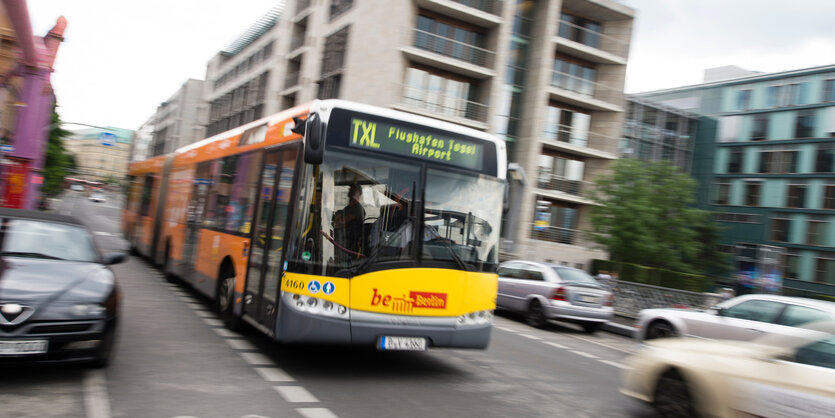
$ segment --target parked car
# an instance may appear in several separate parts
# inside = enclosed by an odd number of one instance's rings
[[[832,417],[835,410],[835,322],[812,323],[795,336],[777,335],[765,336],[751,342],[728,341],[681,338],[649,341],[636,352],[626,358],[620,389],[621,393],[653,405],[662,417],[708,416],[713,417],[747,416],[770,417]]]
[[[636,337],[639,341],[649,339],[680,336],[691,336],[716,339],[749,340],[768,334],[795,334],[797,326],[816,321],[835,320],[835,303],[803,298],[774,295],[745,295],[723,301],[713,309],[705,310],[673,309],[649,309],[641,311],[635,323]]]
[[[118,253],[100,255],[89,230],[79,221],[72,217],[50,213],[0,208],[0,310],[0,361],[86,361],[98,366],[106,366],[111,358],[115,342],[120,301],[120,292],[114,274],[108,266],[122,261],[125,255]]]
[[[106,201],[106,199],[105,195],[101,192],[96,191],[98,192],[95,192],[91,193],[88,199],[91,201],[96,202],[102,202]]]
[[[524,314],[527,323],[536,327],[542,327],[551,319],[568,321],[580,324],[586,332],[593,333],[604,323],[613,317],[612,293],[608,291],[590,275],[581,270],[560,265],[519,260],[503,262],[498,268],[499,280],[496,307]]]
[[[75,184],[71,185],[71,190],[76,191],[84,191],[84,187],[82,185],[78,184]]]

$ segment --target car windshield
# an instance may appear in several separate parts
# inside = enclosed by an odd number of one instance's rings
[[[83,228],[75,226],[35,220],[11,219],[6,219],[0,227],[0,254],[6,256],[49,259],[54,259],[89,262],[96,261],[95,253],[90,236]]]
[[[565,268],[557,267],[553,267],[553,269],[559,276],[564,282],[580,284],[599,285],[599,283],[591,276],[583,271]]]

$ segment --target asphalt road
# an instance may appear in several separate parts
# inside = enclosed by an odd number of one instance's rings
[[[546,329],[533,329],[514,316],[497,315],[489,349],[483,351],[438,349],[419,353],[391,353],[359,348],[280,345],[251,330],[238,335],[224,329],[207,302],[186,287],[167,283],[159,272],[140,259],[133,257],[114,267],[124,292],[121,333],[115,361],[107,370],[90,370],[82,366],[25,366],[0,369],[0,417],[198,417],[306,417],[310,418],[391,416],[406,417],[554,417],[652,417],[651,409],[619,394],[617,388],[623,357],[637,347],[631,339],[603,331],[590,336],[570,324],[552,324]],[[105,203],[91,203],[80,193],[68,191],[53,209],[82,218],[94,232],[103,252],[127,250],[119,232],[120,204],[112,195]]]

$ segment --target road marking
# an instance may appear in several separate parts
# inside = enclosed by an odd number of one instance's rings
[[[273,361],[269,358],[263,354],[258,352],[240,352],[239,354],[248,364],[253,365],[274,365]]]
[[[517,335],[534,340],[542,340],[542,338],[527,334],[521,334],[521,333]]]
[[[215,318],[215,314],[213,312],[205,311],[196,311],[198,310],[194,311],[198,316],[205,318]]]
[[[601,361],[603,363],[619,368],[624,369],[631,369],[631,367],[624,365],[623,364],[607,360],[598,360]]]
[[[223,328],[213,328],[214,332],[220,336],[226,338],[242,338],[241,334],[239,334],[233,331]]]
[[[83,381],[85,409],[87,418],[111,418],[110,404],[107,392],[107,383],[103,371],[99,370],[85,372]]]
[[[291,403],[310,402],[319,402],[318,399],[304,388],[300,386],[274,386],[274,388],[286,401]]]
[[[338,418],[337,415],[333,414],[329,409],[325,408],[298,408],[297,410],[303,417],[308,418]]]
[[[284,372],[282,369],[275,367],[255,367],[254,370],[265,380],[269,382],[293,382],[296,380]]]
[[[187,306],[193,309],[198,310],[204,310],[207,308],[203,305],[198,303],[190,302],[191,303],[186,303]]]
[[[223,327],[224,325],[223,321],[219,320],[220,319],[208,318],[200,318],[204,321],[203,322],[210,326],[215,327]]]
[[[624,353],[628,354],[632,352],[632,351],[627,350],[619,348],[602,343],[589,339],[577,336],[571,335],[571,337],[585,341],[591,343],[601,346]]]
[[[516,330],[511,328],[500,326],[495,326],[495,328],[499,329],[504,331],[511,332],[515,333],[519,331]]]
[[[585,357],[594,359],[598,359],[598,357],[594,355],[580,351],[572,350],[568,350],[571,352]]]
[[[563,349],[567,349],[570,348],[566,346],[555,342],[544,342],[547,344],[557,348]]]
[[[226,338],[228,339],[224,339],[233,349],[238,350],[256,351],[258,349],[252,345],[249,341],[241,339],[230,339]]]

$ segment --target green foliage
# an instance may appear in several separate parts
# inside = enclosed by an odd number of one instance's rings
[[[708,272],[703,260],[713,260],[718,234],[706,212],[693,207],[696,183],[690,176],[678,172],[675,167],[666,162],[647,162],[635,159],[622,159],[617,161],[611,174],[598,180],[597,187],[588,197],[597,203],[591,210],[592,239],[608,249],[612,260],[644,266],[680,271]],[[636,281],[650,280],[645,273],[636,272]],[[713,234],[712,240],[704,241]]]
[[[617,273],[618,279],[621,280],[645,284],[663,287],[698,292],[704,292],[709,290],[713,284],[712,280],[706,276],[697,274],[678,272],[669,270],[607,260],[596,260],[592,260],[592,271],[596,273],[602,270]]]
[[[75,160],[74,156],[66,151],[64,147],[63,140],[72,133],[61,128],[61,122],[60,117],[57,112],[53,109],[47,147],[44,169],[44,182],[41,189],[42,194],[46,196],[55,196],[62,190],[63,182],[67,174],[67,169],[75,166]]]

